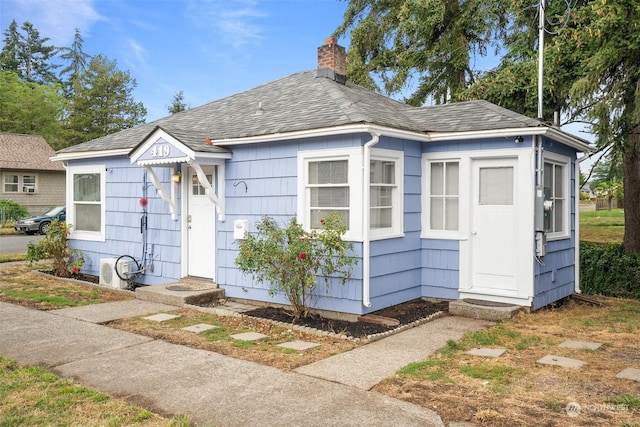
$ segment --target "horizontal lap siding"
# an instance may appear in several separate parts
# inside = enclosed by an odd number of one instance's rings
[[[569,200],[570,206],[570,238],[547,242],[547,255],[543,258],[541,263],[534,263],[534,296],[532,308],[535,310],[573,294],[575,290],[575,254],[577,213],[575,211],[575,182],[576,154],[574,150],[559,144],[551,145],[545,142],[544,146],[545,150],[564,155],[572,159],[570,166],[570,192],[571,196]]]
[[[105,177],[106,182],[105,213],[106,238],[104,242],[70,240],[70,246],[81,250],[85,258],[83,270],[89,274],[99,275],[100,260],[106,258],[115,258],[126,254],[140,260],[143,249],[143,237],[140,231],[140,219],[142,215],[142,208],[139,201],[143,195],[143,169],[132,165],[127,157],[101,159],[97,161],[83,161],[71,165],[104,165],[106,170]],[[181,238],[179,221],[171,220],[168,206],[160,199],[148,176],[147,180],[148,214],[147,244],[150,251],[149,256],[154,258],[154,269],[140,277],[139,282],[152,285],[171,282],[180,278],[180,246]],[[164,185],[165,191],[170,192],[170,168],[154,168],[155,172]]]
[[[421,245],[420,241],[421,221],[421,143],[383,137],[375,148],[404,151],[404,191],[403,224],[404,236],[399,238],[376,240],[371,242],[370,289],[371,307],[361,307],[364,313],[372,312],[388,306],[421,297]]]
[[[359,146],[368,139],[369,135],[352,135],[294,141],[233,146],[233,158],[226,163],[225,177],[226,221],[217,223],[217,281],[228,297],[249,299],[284,304],[289,304],[283,295],[269,295],[269,284],[258,284],[251,275],[245,275],[236,268],[235,262],[239,249],[238,243],[233,237],[233,220],[248,220],[249,232],[256,232],[256,223],[266,215],[275,219],[284,228],[297,212],[297,153],[301,150],[313,150]],[[319,296],[314,305],[326,310],[346,312],[356,312],[361,304],[361,260],[362,246],[357,242],[354,246],[359,262],[350,281],[342,287],[334,283],[327,292],[323,279],[319,280],[318,290]]]
[[[452,299],[458,299],[459,295],[458,291],[459,287],[459,241],[455,240],[429,239],[423,239],[422,244],[421,262],[423,266],[422,271],[422,296]]]

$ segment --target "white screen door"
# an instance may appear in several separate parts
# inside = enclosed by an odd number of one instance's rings
[[[493,295],[515,296],[518,286],[518,256],[520,248],[518,241],[518,211],[516,190],[517,186],[517,159],[488,159],[473,161],[473,175],[471,241],[471,286],[473,291]]]
[[[216,220],[215,207],[213,203],[206,194],[204,187],[199,184],[195,170],[190,168],[187,186],[188,190],[188,211],[187,215],[188,241],[188,275],[191,276],[215,279],[215,224]],[[202,166],[209,182],[213,185],[214,166]]]

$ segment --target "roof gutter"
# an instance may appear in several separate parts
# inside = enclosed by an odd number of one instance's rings
[[[450,132],[429,132],[430,141],[446,141],[462,139],[476,139],[494,137],[511,137],[529,135],[535,135],[546,136],[575,149],[581,152],[592,152],[589,141],[583,139],[572,135],[552,127],[541,126],[539,127],[533,127],[511,128],[491,130]]]
[[[56,154],[55,156],[50,158],[50,160],[55,161],[82,160],[80,159],[93,159],[98,157],[125,156],[131,152],[131,148],[126,149],[106,150],[94,151],[72,152],[68,152]]]
[[[363,285],[362,299],[364,307],[371,307],[370,292],[370,240],[370,215],[371,211],[370,206],[370,165],[371,147],[378,143],[380,135],[372,131],[370,140],[364,144],[363,149],[363,191],[363,205],[364,207],[363,224]]]
[[[368,133],[393,137],[410,139],[423,142],[430,142],[430,137],[426,133],[396,129],[384,126],[362,123],[326,128],[297,131],[282,133],[277,133],[246,137],[212,140],[213,145],[217,146],[238,145],[266,142],[281,141],[305,138],[320,137],[358,133]]]

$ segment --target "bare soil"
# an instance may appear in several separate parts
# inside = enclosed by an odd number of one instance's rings
[[[291,312],[283,308],[267,307],[260,307],[245,313],[249,316],[298,325],[347,336],[353,338],[361,338],[393,330],[397,328],[426,318],[439,311],[448,311],[448,302],[433,302],[423,299],[416,299],[371,313],[378,317],[398,321],[400,325],[391,325],[362,320],[358,321],[350,321],[331,319],[316,315],[312,315],[298,319],[295,319]]]

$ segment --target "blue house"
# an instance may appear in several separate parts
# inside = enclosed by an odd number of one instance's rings
[[[345,81],[346,50],[329,39],[318,50],[318,69],[293,75],[184,112],[59,151],[54,159],[66,164],[68,221],[73,227],[69,244],[85,253],[85,272],[98,275],[122,254],[132,255],[146,268],[138,283],[158,286],[192,276],[206,279],[225,289],[226,297],[287,304],[285,296],[270,296],[266,286],[241,273],[234,264],[244,232],[255,232],[255,223],[267,214],[285,225],[293,215],[307,228],[319,227],[320,219],[330,212],[340,212],[349,228],[345,238],[353,242],[359,263],[347,285],[318,289],[317,309],[334,312],[364,314],[419,297],[474,299],[513,304],[537,309],[578,291],[578,154],[589,151],[587,142],[553,127],[482,100],[417,108],[400,103]]]

